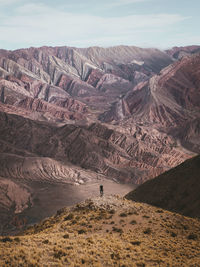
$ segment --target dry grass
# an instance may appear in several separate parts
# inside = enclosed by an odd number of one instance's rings
[[[2,237],[0,240],[0,266],[9,266],[13,267],[24,266],[111,266],[129,267],[136,266],[199,266],[200,240],[199,230],[200,228],[200,221],[162,210],[162,212],[157,212],[157,208],[152,207],[146,204],[135,203],[124,199],[119,199],[123,205],[113,210],[91,207],[91,203],[71,209],[64,209],[60,211],[54,216],[27,230],[23,235],[16,237]],[[120,216],[125,213],[127,216]],[[144,216],[149,216],[149,220]]]

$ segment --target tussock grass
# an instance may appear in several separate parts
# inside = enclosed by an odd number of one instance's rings
[[[198,256],[200,252],[200,238],[199,233],[200,225],[200,221],[163,210],[163,213],[157,212],[157,208],[144,204],[131,202],[127,200],[121,199],[119,208],[112,212],[108,210],[96,207],[90,202],[91,208],[80,206],[70,209],[63,209],[54,216],[45,220],[39,224],[29,228],[23,235],[16,237],[9,236],[0,238],[0,266],[9,266],[13,267],[24,266],[101,266],[124,266],[128,267],[141,266],[198,266],[199,262]],[[151,218],[151,225],[148,221],[143,215],[145,214]],[[128,216],[121,216],[122,213],[128,214]],[[112,214],[112,221],[108,218]]]

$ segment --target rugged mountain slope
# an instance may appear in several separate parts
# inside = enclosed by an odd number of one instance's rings
[[[21,161],[24,163],[26,159],[20,159],[14,156],[9,158],[7,154],[13,154],[28,158],[27,162],[31,161],[30,157],[41,157],[41,166],[45,165],[43,157],[51,158],[57,161],[58,169],[61,169],[59,162],[66,164],[70,163],[83,168],[123,182],[129,182],[138,183],[179,163],[185,158],[190,157],[190,153],[186,151],[182,151],[178,148],[174,147],[174,140],[164,134],[154,131],[153,139],[148,132],[144,132],[139,128],[135,128],[135,134],[127,136],[117,131],[95,123],[89,126],[79,126],[67,124],[59,127],[33,121],[17,116],[0,112],[0,121],[1,125],[0,132],[1,153],[4,153],[2,157],[2,176],[6,174],[9,167],[4,170],[6,160],[4,160],[5,154],[9,162],[14,165],[17,170],[16,177],[21,176]],[[145,145],[149,139],[149,146]],[[48,162],[51,165],[50,158]],[[171,161],[173,156],[174,162]],[[53,168],[50,166],[49,171]],[[14,178],[15,172],[12,176]],[[31,164],[28,164],[29,168]]]
[[[114,196],[109,196],[100,198],[90,199],[71,208],[59,210],[56,215],[28,229],[23,235],[12,237],[0,237],[0,265],[19,266],[79,266],[126,266],[130,267],[149,266],[198,266],[200,246],[199,237],[199,230],[200,224],[199,220],[186,217],[159,209],[146,204],[136,203]]]
[[[181,58],[186,56],[190,56],[192,55],[200,52],[200,46],[196,45],[191,45],[193,46],[178,47],[174,47],[168,50],[166,50],[166,53],[175,59],[181,59]]]
[[[175,125],[180,124],[183,120],[186,121],[188,116],[194,117],[199,115],[200,80],[199,75],[200,55],[197,55],[190,58],[184,58],[177,62],[162,70],[160,74],[153,76],[148,82],[141,83],[123,97],[122,100],[113,107],[113,119],[111,111],[104,116],[106,120],[119,119],[120,115],[124,117],[134,115],[136,121],[157,123],[163,126]]]
[[[151,180],[146,182],[135,190],[129,193],[126,197],[135,201],[143,202],[170,210],[178,212],[188,216],[196,217],[200,218],[200,213],[199,209],[200,203],[200,193],[199,195],[200,187],[200,155],[186,161],[180,165],[170,170]]]
[[[96,47],[85,49],[80,49],[68,47],[48,47],[24,49],[13,51],[0,50],[0,77],[2,77],[0,86],[1,92],[1,102],[12,105],[30,109],[44,113],[48,112],[56,118],[56,112],[63,115],[58,115],[58,119],[80,119],[83,111],[86,112],[85,104],[73,99],[74,97],[91,106],[102,109],[108,108],[111,102],[121,95],[125,93],[141,80],[145,80],[154,73],[158,72],[164,67],[170,64],[172,61],[168,55],[156,49],[145,49],[134,47],[120,46],[106,49]],[[65,110],[57,108],[59,107],[64,108]],[[49,105],[50,102],[53,106]]]
[[[127,93],[121,100],[117,101],[109,111],[100,116],[100,120],[108,122],[114,120],[123,120],[121,124],[127,126],[135,123],[139,123],[142,125],[148,125],[157,129],[160,129],[166,133],[170,133],[183,141],[188,139],[190,139],[183,135],[182,129],[186,128],[189,133],[193,133],[195,136],[191,138],[191,144],[190,149],[193,149],[198,152],[200,151],[200,147],[198,135],[199,134],[198,123],[200,116],[200,76],[199,74],[200,58],[199,54],[192,57],[182,59],[162,70],[160,74],[152,77],[149,81],[141,83],[132,90]]]

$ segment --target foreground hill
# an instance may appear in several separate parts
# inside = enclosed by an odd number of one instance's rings
[[[145,266],[198,266],[199,262],[200,242],[199,229],[200,225],[200,221],[195,219],[189,218],[144,204],[134,202],[114,196],[109,196],[100,198],[90,199],[71,208],[65,208],[57,212],[55,216],[47,219],[39,224],[29,228],[25,233],[19,236],[5,237],[0,237],[0,266],[7,266],[85,266],[125,266],[130,267],[134,266],[138,267]]]
[[[170,170],[151,180],[146,182],[135,190],[129,193],[125,198],[136,201],[143,202],[163,208],[169,210],[173,211],[178,212],[187,216],[196,217],[200,218],[200,209],[199,211],[200,203],[200,155],[186,161],[180,165]]]

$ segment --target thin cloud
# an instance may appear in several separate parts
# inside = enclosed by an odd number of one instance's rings
[[[23,46],[60,45],[70,45],[89,46],[94,45],[107,46],[122,43],[126,44],[129,43],[144,42],[146,33],[152,32],[156,32],[158,33],[171,28],[173,26],[187,18],[177,14],[161,14],[139,15],[135,15],[115,17],[105,17],[82,14],[76,14],[54,9],[43,4],[38,4],[30,3],[22,6],[16,9],[16,14],[8,17],[5,16],[1,18],[0,29],[1,34],[0,39],[1,42],[14,44],[15,47],[24,44]]]
[[[0,0],[0,6],[6,6],[17,3],[22,2],[22,0]]]
[[[155,1],[153,0],[117,0],[109,3],[108,1],[107,5],[110,6],[122,6],[132,4],[144,2]]]

